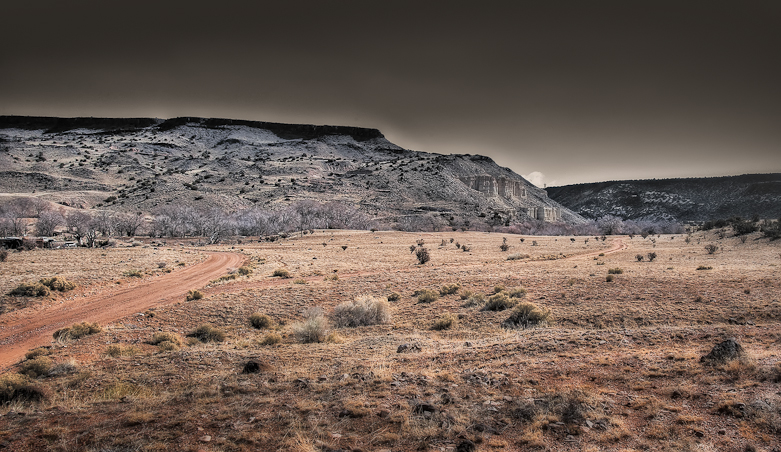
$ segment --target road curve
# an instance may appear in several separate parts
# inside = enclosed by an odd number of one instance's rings
[[[154,307],[163,305],[182,299],[189,290],[203,287],[210,281],[224,274],[229,267],[238,268],[245,258],[241,254],[213,252],[204,262],[127,287],[83,298],[78,298],[65,304],[51,306],[42,310],[17,311],[0,323],[0,370],[4,370],[21,359],[28,350],[51,343],[52,333],[61,328],[84,321],[105,324]]]

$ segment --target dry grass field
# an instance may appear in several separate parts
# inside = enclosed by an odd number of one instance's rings
[[[734,237],[719,239],[715,232],[641,237],[529,237],[471,232],[431,233],[317,231],[275,243],[246,240],[228,245],[205,247],[178,246],[97,250],[66,250],[13,253],[1,264],[3,294],[22,281],[62,275],[77,282],[80,291],[99,293],[132,269],[154,274],[158,262],[194,264],[205,259],[201,251],[230,251],[247,256],[244,266],[198,289],[201,295],[101,326],[103,331],[76,339],[59,339],[0,374],[0,450],[109,451],[379,450],[486,451],[543,450],[601,451],[668,450],[717,451],[778,450],[781,433],[781,244],[751,234],[746,242]],[[333,312],[369,295],[391,316],[386,323],[353,327],[334,327]],[[501,326],[517,309],[487,310],[485,306],[534,304],[543,322],[516,329]],[[740,358],[722,363],[700,362],[716,344],[733,337],[745,350]],[[13,309],[38,309],[70,295],[54,295]],[[421,240],[431,259],[421,266],[412,248]],[[427,289],[431,299],[421,301],[416,293]],[[711,255],[704,248],[710,243],[720,248]],[[506,236],[508,251],[499,249]]]

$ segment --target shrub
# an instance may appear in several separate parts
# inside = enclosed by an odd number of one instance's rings
[[[411,253],[414,253],[417,248],[417,246],[415,245],[410,245],[410,247],[409,248]]]
[[[527,290],[524,288],[513,288],[515,289],[511,289],[507,292],[510,298],[522,298],[527,294]]]
[[[281,268],[274,270],[274,271],[272,275],[274,277],[288,278],[291,276],[290,275],[287,269]]]
[[[704,247],[708,254],[714,254],[719,248],[717,245],[713,244],[709,244]]]
[[[203,324],[186,336],[195,338],[204,343],[209,342],[220,342],[224,341],[226,336],[223,331],[210,325],[206,324]]]
[[[5,262],[7,259],[8,255],[8,251],[4,249],[0,249],[0,262]]]
[[[461,300],[465,300],[473,296],[474,294],[475,293],[469,290],[465,290],[461,292],[460,296]]]
[[[430,255],[427,249],[422,247],[417,249],[415,253],[417,258],[418,262],[422,265],[430,261]]]
[[[57,291],[63,292],[72,290],[76,287],[75,284],[62,277],[52,277],[50,278],[45,278],[40,280],[40,283],[52,290]]]
[[[501,285],[496,285],[494,288],[494,293],[498,293],[502,292],[506,290],[505,286]]]
[[[307,282],[306,280],[302,278],[298,278],[293,281],[293,284],[307,284]]]
[[[292,325],[294,335],[299,342],[304,343],[317,343],[324,342],[328,336],[330,331],[328,322],[323,313],[322,308],[310,308],[305,314],[305,320]]]
[[[512,299],[504,292],[500,292],[490,297],[485,305],[481,310],[488,311],[501,311],[509,308],[515,305],[517,302],[516,300]]]
[[[609,273],[606,277],[606,282],[613,282],[614,280],[614,275],[610,274]]]
[[[432,329],[440,331],[448,329],[456,325],[457,321],[455,317],[451,314],[444,314],[438,319],[437,319],[432,327]]]
[[[500,245],[500,249],[503,253],[504,252],[508,251],[510,246],[506,243],[504,243]]]
[[[25,354],[25,358],[26,360],[30,360],[40,356],[50,355],[50,351],[48,348],[44,347],[39,347],[29,351]]]
[[[525,329],[529,327],[535,327],[551,323],[552,319],[549,309],[541,308],[531,303],[522,303],[515,308],[509,318],[502,323],[502,327],[507,328],[521,328]]]
[[[622,269],[617,267],[618,268],[612,268],[608,270],[608,274],[614,274],[612,275],[619,274],[623,274],[623,270]]]
[[[466,303],[463,305],[466,307],[470,307],[479,305],[483,305],[485,303],[485,299],[483,295],[481,294],[472,294],[471,296],[466,299]]]
[[[110,357],[116,358],[122,356],[133,356],[139,353],[139,349],[133,346],[128,346],[124,347],[120,345],[111,345],[106,349],[105,354]]]
[[[263,314],[255,313],[249,316],[249,320],[250,324],[253,328],[260,329],[268,328],[271,326],[272,322],[271,318],[267,315]]]
[[[39,282],[33,283],[24,283],[20,284],[9,293],[9,295],[16,296],[41,297],[48,296],[50,292],[49,288]]]
[[[415,293],[415,297],[416,295],[419,303],[429,303],[435,301],[439,298],[439,294],[433,290],[424,289]]]
[[[53,338],[56,340],[72,340],[79,339],[85,336],[95,334],[101,332],[102,328],[96,323],[83,322],[79,324],[75,324],[70,327],[63,328],[58,330],[53,333]]]
[[[23,401],[40,401],[46,398],[46,394],[45,389],[32,384],[27,376],[17,373],[7,373],[0,376],[0,403]]]
[[[651,252],[647,254],[647,255],[649,262],[652,262],[657,256],[657,254],[655,252]]]
[[[341,303],[335,307],[334,312],[332,316],[334,323],[337,327],[354,327],[389,323],[391,318],[387,300],[366,295],[358,296],[354,301],[348,301]]]
[[[31,378],[35,378],[47,374],[51,368],[53,364],[51,359],[45,356],[38,356],[31,359],[27,360],[20,364],[19,369],[20,373]]]
[[[461,287],[459,284],[455,283],[453,284],[445,285],[440,288],[440,294],[443,296],[449,295],[457,293],[460,289]]]
[[[463,252],[467,252],[471,251],[471,248],[464,244],[461,248]]]
[[[515,253],[514,254],[510,254],[507,258],[507,260],[518,260],[527,259],[531,256],[529,254]]]
[[[699,265],[701,266],[698,266],[697,270],[711,270],[714,268],[711,266]]]
[[[175,351],[179,350],[180,346],[181,345],[170,341],[163,341],[158,344],[157,345],[159,350],[162,351]]]
[[[261,345],[274,345],[281,342],[282,338],[279,334],[272,332],[267,334],[259,341],[260,346]]]
[[[388,301],[393,302],[400,300],[401,297],[400,294],[396,293],[397,292],[392,292],[387,298]]]
[[[122,274],[126,277],[134,277],[141,278],[143,275],[141,271],[137,270],[130,270],[125,272]]]
[[[644,255],[640,254],[638,254],[635,256],[637,261],[640,262],[644,260]]]
[[[190,301],[199,300],[203,298],[204,297],[203,293],[197,290],[189,290],[186,296],[186,301]]]

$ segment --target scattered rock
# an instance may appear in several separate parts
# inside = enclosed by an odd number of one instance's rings
[[[709,354],[701,357],[700,362],[715,364],[724,364],[733,360],[745,358],[746,354],[742,346],[733,338],[729,338],[713,347],[713,348]]]
[[[416,343],[408,343],[404,344],[401,344],[397,349],[397,353],[404,353],[421,352],[421,349],[422,350],[420,345]]]
[[[210,435],[205,435],[200,438],[201,443],[202,442],[209,442],[213,439],[212,438]]]

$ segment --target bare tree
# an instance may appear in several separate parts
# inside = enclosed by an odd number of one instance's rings
[[[143,225],[144,220],[144,216],[140,211],[135,213],[121,213],[115,215],[115,224],[118,233],[123,234],[129,237],[135,236],[139,228]]]
[[[44,210],[39,215],[36,224],[36,235],[41,236],[50,236],[54,235],[56,228],[57,228],[65,224],[65,220],[62,214],[55,210]]]

